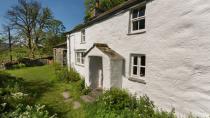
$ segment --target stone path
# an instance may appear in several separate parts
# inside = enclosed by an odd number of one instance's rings
[[[76,101],[74,101],[73,104],[73,109],[77,109],[81,107],[81,106],[80,102]]]
[[[68,91],[64,91],[62,94],[65,100],[69,99],[70,97],[70,95]]]
[[[102,92],[97,90],[95,90],[91,91],[88,95],[84,95],[79,98],[84,101],[86,103],[90,103],[95,101],[96,99]],[[79,101],[75,101],[74,102],[72,98],[71,97],[69,91],[64,91],[62,94],[63,97],[65,102],[71,102],[73,101],[73,110],[74,109],[79,109],[81,107],[81,103]]]
[[[84,102],[89,103],[95,101],[95,98],[92,97],[88,95],[85,95],[80,97]]]

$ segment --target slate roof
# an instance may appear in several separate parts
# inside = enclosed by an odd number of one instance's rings
[[[139,3],[147,1],[145,0],[128,0],[128,1],[121,4],[105,12],[100,14],[100,15],[97,16],[92,18],[93,19],[87,22],[88,23],[80,24],[80,27],[78,27],[70,31],[65,33],[66,34],[70,34],[80,30],[91,25],[106,19],[111,17],[113,15],[123,10],[128,9],[128,8],[133,6]]]
[[[96,43],[83,55],[85,56],[94,48],[96,47],[97,48],[102,52],[113,60],[123,59],[123,57],[119,54],[113,50],[109,47],[108,46],[107,44]]]

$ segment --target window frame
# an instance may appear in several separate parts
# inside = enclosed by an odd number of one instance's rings
[[[131,8],[130,9],[129,24],[129,34],[143,33],[146,32],[146,3],[142,3],[139,5],[135,6]],[[139,29],[138,27],[138,30],[133,30],[133,22],[138,21],[142,21],[140,20],[144,20],[144,29]],[[137,14],[137,17],[138,18],[133,18],[133,11],[137,9],[141,9],[144,8],[145,6],[145,11],[144,16],[140,16],[139,18]],[[139,28],[139,23],[138,26]]]
[[[85,60],[84,53],[85,55],[85,50],[75,50],[75,61],[76,65],[83,66],[85,65]],[[79,60],[79,61],[78,62],[78,60]],[[82,62],[83,62],[83,63],[82,64]]]
[[[84,28],[82,31],[81,29],[81,44],[87,43],[86,42],[86,32]]]
[[[139,79],[145,80],[146,74],[146,55],[144,54],[130,54],[130,77],[134,78]],[[134,66],[137,67],[137,74],[136,75],[132,73],[135,73],[133,72],[133,68]],[[140,73],[141,72],[140,68],[144,68],[144,76],[141,76]],[[145,63],[143,66],[141,62],[143,56],[145,57]],[[134,57],[137,57],[137,65],[134,65]]]

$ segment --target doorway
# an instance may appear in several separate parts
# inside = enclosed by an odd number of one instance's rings
[[[93,89],[99,89],[103,88],[103,64],[102,57],[96,56],[92,56],[90,57],[89,58],[89,73],[90,83],[90,87]]]

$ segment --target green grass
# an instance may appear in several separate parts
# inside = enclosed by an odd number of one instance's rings
[[[46,105],[48,109],[52,112],[56,112],[60,118],[83,118],[85,117],[84,108],[83,110],[84,103],[79,99],[80,95],[80,93],[77,88],[76,84],[72,83],[65,83],[56,79],[56,76],[54,71],[53,66],[49,65],[48,66],[34,67],[6,71],[9,73],[14,76],[18,77],[23,78],[25,82],[24,85],[26,89],[26,92],[31,94],[31,96],[33,96],[31,100],[32,104],[42,104]],[[66,101],[64,99],[61,93],[68,89],[72,100]],[[72,108],[72,102],[76,100],[79,101],[82,105],[80,109],[74,110]]]

